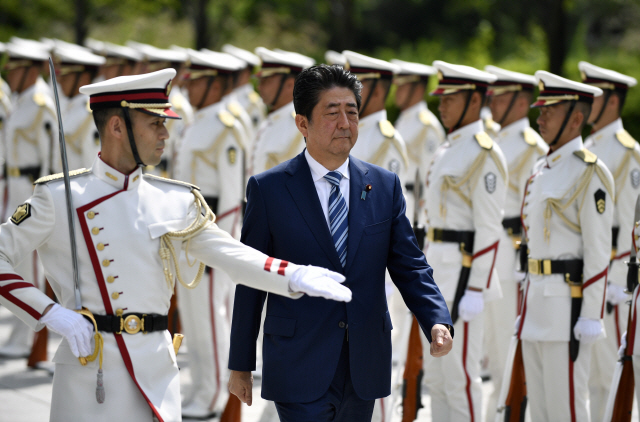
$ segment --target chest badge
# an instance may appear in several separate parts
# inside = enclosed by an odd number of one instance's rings
[[[636,169],[635,169],[631,171],[630,175],[631,183],[634,189],[639,187],[640,185],[640,170]]]
[[[14,213],[10,219],[14,224],[18,225],[31,216],[31,207],[29,203],[25,203],[17,207],[16,211]]]
[[[237,160],[237,151],[235,147],[229,147],[227,151],[228,159],[230,164],[235,164]]]
[[[393,159],[389,162],[388,166],[390,171],[394,173],[398,174],[398,173],[400,169],[400,163],[398,160],[394,159]]]
[[[598,213],[603,214],[606,208],[606,199],[605,201],[606,196],[605,192],[601,189],[598,189],[595,193],[594,195],[596,207],[596,209]]]
[[[495,191],[497,182],[497,178],[495,174],[491,172],[485,175],[485,187],[488,193],[492,194]]]

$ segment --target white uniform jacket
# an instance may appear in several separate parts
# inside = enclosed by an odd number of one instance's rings
[[[62,112],[68,164],[70,169],[86,168],[91,166],[96,155],[100,150],[100,139],[99,134],[95,125],[92,113],[89,107],[89,97],[83,94],[79,94],[68,100],[65,108]],[[60,150],[57,144],[55,148],[56,153]],[[54,157],[58,160],[58,154]]]
[[[525,229],[530,259],[570,260],[579,259],[584,260],[582,286],[583,298],[580,317],[592,319],[601,319],[603,315],[611,245],[611,227],[614,209],[612,201],[614,194],[613,178],[603,162],[583,147],[582,137],[577,137],[537,162],[527,186],[522,208],[522,219]],[[571,292],[563,274],[553,274],[547,275],[531,274],[531,268],[526,287],[520,327],[520,339],[535,341],[570,341],[571,328]]]
[[[614,179],[616,196],[614,202],[613,227],[619,228],[616,239],[612,239],[612,243],[616,245],[616,250],[612,252],[609,273],[609,281],[625,288],[626,284],[626,276],[628,268],[624,261],[628,259],[631,245],[628,233],[632,231],[633,226],[635,203],[640,191],[640,145],[624,130],[621,119],[617,120],[589,136],[585,141],[585,147],[598,156],[611,172]]]
[[[165,278],[162,261],[159,254],[160,237],[168,232],[185,229],[195,218],[193,187],[183,183],[142,174],[140,168],[128,175],[121,174],[97,157],[92,168],[72,178],[71,185],[78,250],[79,284],[83,306],[100,315],[114,315],[116,311],[167,314],[172,293]],[[44,326],[39,321],[42,313],[53,301],[29,283],[25,283],[13,270],[16,263],[36,248],[43,263],[47,277],[61,305],[71,309],[75,308],[69,235],[62,177],[51,181],[37,184],[33,195],[11,221],[0,226],[0,302],[36,331]],[[170,337],[166,330],[141,334],[120,334],[104,333],[105,389],[107,397],[118,397],[117,406],[124,408],[137,397],[122,396],[117,385],[107,383],[110,372],[126,369],[158,419],[162,421],[180,421],[179,373]],[[213,224],[188,241],[171,240],[177,252],[187,247],[190,256],[208,265],[225,271],[236,282],[290,297],[301,296],[290,294],[288,288],[290,276],[298,267],[285,261],[275,260],[242,244]],[[65,394],[56,394],[55,385],[52,406],[59,414],[70,415],[66,420],[76,420],[86,407],[95,405],[94,393],[97,361],[83,369],[72,353],[64,340],[53,358],[57,364],[76,365],[78,378],[65,383],[74,386]],[[109,412],[109,406],[103,406],[103,412]],[[83,399],[73,400],[86,394]]]
[[[246,84],[238,87],[234,91],[236,95],[236,98],[240,104],[247,112],[251,118],[254,131],[257,131],[266,116],[267,109],[260,95],[255,91],[253,86],[250,82]]]
[[[243,162],[244,156],[243,139],[244,133],[239,121],[226,109],[226,103],[220,102],[198,110],[195,114],[195,122],[186,129],[177,158],[176,173],[176,179],[198,185],[204,198],[216,198],[218,208],[213,210],[217,217],[216,223],[224,230],[232,233],[234,227],[239,224],[241,206],[244,196]]]
[[[297,155],[304,149],[305,145],[303,136],[298,130],[295,123],[295,112],[293,102],[292,102],[269,114],[257,132],[247,176],[252,176],[270,169],[281,163],[290,159]]]
[[[438,149],[426,178],[425,198],[428,227],[432,228],[474,232],[473,258],[468,286],[483,289],[485,301],[500,297],[501,293],[499,282],[494,266],[502,227],[503,209],[508,182],[507,165],[501,149],[483,130],[483,123],[479,120],[449,134],[444,144]],[[462,264],[462,254],[457,243],[431,241],[427,253],[427,260],[433,265],[440,289],[447,302],[453,301]]]
[[[420,195],[421,182],[418,186],[415,182],[425,180],[427,169],[437,149],[444,141],[446,136],[443,128],[436,116],[428,109],[425,100],[416,104],[401,112],[395,123],[395,127],[405,141],[408,161],[406,185],[411,187],[406,194],[407,208],[407,214],[413,220],[414,204],[414,198]],[[424,224],[423,212],[419,216],[419,223]]]
[[[13,110],[6,122],[5,135],[6,158],[7,166],[8,200],[5,206],[4,218],[8,217],[15,209],[19,205],[32,195],[33,189],[32,183],[40,177],[48,175],[57,167],[60,161],[60,157],[55,157],[52,151],[57,151],[58,137],[58,124],[55,112],[55,104],[51,96],[51,90],[42,78],[38,78],[35,84],[19,95],[14,95]]]
[[[408,165],[407,150],[402,136],[387,119],[387,115],[386,110],[381,110],[360,119],[359,126],[358,140],[352,149],[351,154],[362,160],[384,168],[397,174],[403,186],[403,191],[407,182],[407,171]]]
[[[243,145],[248,145],[255,136],[255,130],[252,123],[251,117],[238,100],[235,92],[232,92],[224,97],[220,100],[225,103],[227,109],[238,121],[242,127],[243,137],[242,141]]]
[[[6,219],[2,214],[4,207],[5,180],[6,176],[4,173],[4,165],[6,157],[6,138],[5,134],[6,130],[6,121],[12,109],[11,98],[10,100],[11,92],[9,86],[1,77],[0,79],[0,170],[0,221],[5,221]]]

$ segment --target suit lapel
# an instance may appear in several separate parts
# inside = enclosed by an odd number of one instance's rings
[[[303,152],[291,160],[285,171],[291,176],[286,183],[287,188],[301,213],[305,221],[316,239],[333,264],[336,271],[342,272],[342,267],[331,236],[318,196],[311,174],[310,169]]]
[[[367,167],[361,161],[350,156],[350,180],[349,219],[349,228],[347,250],[347,262],[345,268],[346,273],[352,264],[361,239],[366,220],[367,211],[371,201],[366,199],[362,201],[362,193],[369,182]]]

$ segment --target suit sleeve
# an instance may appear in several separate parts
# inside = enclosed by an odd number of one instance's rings
[[[260,330],[262,309],[268,293],[245,286],[240,285],[236,286],[230,341],[229,362],[228,369],[240,371],[251,371],[256,369],[256,356],[257,338]],[[251,176],[247,189],[247,206],[242,230],[241,241],[245,244],[265,253],[270,253],[270,233],[266,209],[259,185],[255,178]]]
[[[387,269],[394,283],[399,290],[406,305],[416,317],[429,341],[431,342],[431,328],[436,324],[447,324],[453,326],[449,312],[444,299],[433,278],[433,269],[429,266],[423,253],[418,246],[409,221],[405,214],[406,206],[399,177],[395,174],[395,183],[393,191],[393,212]]]

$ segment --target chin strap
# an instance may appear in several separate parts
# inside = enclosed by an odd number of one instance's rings
[[[513,92],[513,95],[507,108],[500,120],[496,122],[502,127],[503,123],[506,119],[511,110],[514,105],[518,95],[518,92]]]
[[[284,73],[286,74],[282,74],[280,82],[279,87],[273,100],[268,106],[272,110],[279,98],[283,89],[283,87],[287,78],[288,74]]]
[[[591,124],[591,126],[595,126],[601,118],[603,115],[606,106],[613,91],[606,89],[608,90],[604,90],[603,104],[599,113],[597,117]]]
[[[463,111],[458,121],[449,131],[449,133],[453,132],[459,128],[467,112],[474,91],[469,90],[468,93]]]
[[[206,88],[201,98],[201,100],[197,106],[197,109],[201,109],[207,97],[213,82],[215,78],[215,76],[209,76],[208,79]]]
[[[378,81],[378,79],[373,79],[373,82],[368,94],[368,95],[365,101],[362,105],[359,112],[359,115],[363,115],[366,108],[370,100],[377,85]]]
[[[577,102],[576,101],[572,101],[569,109],[559,130],[556,136],[553,141],[549,144],[550,147],[554,146],[559,140],[561,136],[564,131],[569,119],[572,114],[574,109]]]
[[[32,66],[25,66],[24,69],[24,71],[21,78],[20,83],[16,91],[16,92],[21,93],[22,93],[27,76]]]
[[[133,133],[130,116],[129,109],[125,107],[123,110],[124,118],[126,127],[133,156],[135,161],[138,166],[147,166],[142,161],[138,153]]]
[[[420,81],[416,81],[411,83],[411,88],[407,97],[407,98],[404,103],[400,106],[399,106],[401,110],[405,110],[410,102],[413,96],[418,84],[420,83]]]

